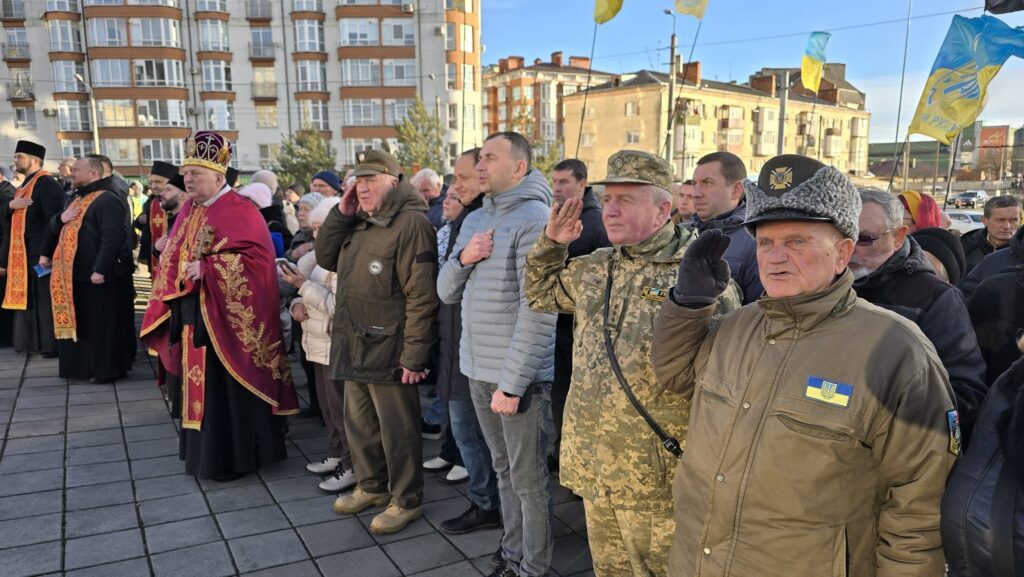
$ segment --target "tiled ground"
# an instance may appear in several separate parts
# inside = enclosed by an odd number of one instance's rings
[[[499,530],[450,537],[436,530],[440,522],[466,509],[465,485],[448,485],[439,474],[427,474],[425,516],[394,537],[374,537],[367,528],[378,507],[355,518],[331,512],[332,497],[318,491],[316,478],[304,472],[305,463],[323,458],[325,451],[324,429],[311,419],[292,421],[288,460],[231,483],[199,482],[183,473],[183,463],[177,459],[177,430],[145,359],[126,380],[113,385],[71,384],[57,377],[57,361],[17,355],[10,349],[0,349],[0,425],[3,435],[0,457],[0,574],[9,577],[36,575],[213,577],[238,574],[282,577],[385,576],[414,575],[456,577],[491,573],[486,559],[497,548]],[[581,503],[553,481],[555,541],[553,571],[560,576],[591,574]],[[426,442],[425,455],[436,454],[437,442]]]

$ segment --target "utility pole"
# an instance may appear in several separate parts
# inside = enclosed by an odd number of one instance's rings
[[[785,123],[786,115],[786,109],[788,97],[789,74],[789,70],[785,70],[778,75],[780,80],[779,84],[780,106],[778,122],[777,154],[780,155],[784,154]]]
[[[672,167],[673,177],[675,179],[676,171],[673,159],[674,151],[673,131],[675,122],[675,87],[677,71],[676,64],[677,37],[676,32],[676,19],[674,11],[666,9],[662,12],[673,17],[673,30],[670,43],[670,73],[668,93],[668,112],[665,149],[666,153],[666,159]]]
[[[93,154],[101,154],[100,147],[99,132],[96,100],[93,88],[89,83],[85,81],[81,74],[74,75],[78,81],[85,86],[89,93],[91,113],[91,122],[93,145]]]

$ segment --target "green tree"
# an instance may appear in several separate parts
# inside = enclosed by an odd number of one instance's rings
[[[293,135],[284,137],[275,159],[275,166],[274,171],[282,187],[297,183],[307,186],[312,179],[313,175],[324,170],[336,171],[336,150],[316,130],[301,130]]]
[[[428,113],[421,99],[416,98],[413,108],[408,115],[396,128],[400,145],[397,156],[398,160],[404,167],[409,168],[416,166],[423,168],[430,167],[440,172],[442,167],[442,150],[441,127],[439,119],[432,114]]]

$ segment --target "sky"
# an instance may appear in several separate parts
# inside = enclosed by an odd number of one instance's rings
[[[833,32],[827,48],[828,61],[847,63],[847,80],[867,94],[867,107],[871,114],[870,142],[893,141],[897,136],[897,121],[907,13],[911,14],[902,110],[899,116],[899,139],[903,140],[935,58],[955,12],[968,17],[981,16],[984,0],[916,0],[865,0],[710,0],[695,46],[698,20],[676,13],[675,22],[679,53],[701,62],[704,78],[744,82],[761,67],[799,66],[809,32],[819,30]],[[492,64],[509,55],[523,56],[528,63],[539,57],[548,62],[551,52],[562,50],[565,55],[589,56],[594,33],[593,0],[482,0],[484,63]],[[671,0],[623,0],[623,8],[615,19],[598,27],[593,69],[615,73],[654,69],[667,72],[673,19],[661,11],[674,5]],[[988,103],[980,118],[987,124],[1024,125],[1024,60],[1010,59],[989,87]],[[1024,12],[997,16],[1012,27],[1024,26]]]

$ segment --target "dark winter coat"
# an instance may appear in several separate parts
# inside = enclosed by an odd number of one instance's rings
[[[978,263],[962,281],[959,286],[964,293],[965,297],[970,299],[972,293],[982,281],[996,273],[1002,272],[1007,268],[1024,264],[1024,227],[1021,227],[1010,240],[1007,246],[995,251],[989,251],[988,255]],[[968,256],[968,269],[972,267]]]
[[[975,428],[974,440],[950,476],[943,500],[941,530],[949,577],[999,577],[1024,574],[1024,489],[1024,359],[1020,359],[998,378],[982,406]],[[1009,570],[996,559],[998,551],[1007,551],[1007,558],[1014,557],[1016,570]]]
[[[966,272],[969,273],[988,255],[995,251],[994,245],[990,244],[987,237],[988,233],[987,228],[983,227],[969,232],[962,235],[960,239],[965,254],[966,262]]]
[[[125,207],[117,195],[109,189],[110,179],[106,178],[75,189],[76,197],[81,197],[99,190],[105,191],[91,203],[85,213],[78,235],[78,246],[76,250],[73,267],[73,280],[80,282],[89,282],[93,273],[99,273],[109,278],[130,276],[134,269],[131,247],[128,242],[130,236],[125,217]],[[51,230],[58,239],[64,225],[59,214],[49,221]]]
[[[963,296],[958,289],[937,276],[916,240],[908,236],[901,247],[874,273],[853,283],[858,296],[876,305],[894,312],[915,323],[933,345],[949,376],[955,395],[962,433],[966,444],[978,410],[986,393],[986,368]]]
[[[731,276],[739,286],[743,294],[743,304],[748,304],[755,301],[763,295],[764,289],[760,281],[756,253],[756,243],[754,239],[741,224],[745,219],[747,210],[746,201],[742,200],[738,206],[732,210],[707,221],[701,221],[698,216],[694,215],[694,224],[699,233],[711,229],[720,229],[732,239],[724,257],[730,267]]]
[[[438,328],[439,348],[436,368],[437,372],[438,393],[440,398],[451,401],[470,401],[469,380],[461,371],[459,350],[462,332],[462,310],[461,301],[450,305],[441,302],[438,312]],[[467,215],[483,206],[483,193],[469,204],[455,220],[450,223],[451,228],[448,245],[444,255],[444,261],[450,256],[460,233],[463,222]]]
[[[149,219],[151,215],[151,207],[153,202],[161,202],[157,198],[155,194],[149,196],[142,206],[142,210],[140,215],[133,223],[134,230],[138,231],[139,243],[139,250],[137,258],[138,262],[146,264],[150,264],[150,260],[153,253],[152,245],[153,241],[150,226]],[[142,221],[144,215],[145,222]],[[166,229],[169,233],[170,228]]]
[[[272,204],[270,206],[259,209],[260,213],[266,222],[271,233],[280,233],[282,237],[284,247],[290,247],[293,235],[288,228],[282,205]]]
[[[428,366],[436,337],[436,321],[438,302],[436,283],[438,265],[435,232],[425,215],[426,205],[421,195],[407,182],[401,182],[384,196],[380,207],[372,216],[360,211],[354,216],[343,215],[339,210],[331,210],[319,231],[315,251],[318,265],[329,271],[343,273],[337,275],[336,307],[331,342],[331,379],[373,383],[400,383],[403,368],[420,372]]]
[[[6,268],[8,259],[10,242],[10,219],[8,209],[9,202],[14,198],[15,186],[6,180],[0,183],[0,268]]]
[[[443,214],[443,203],[446,197],[447,187],[443,187],[442,190],[438,196],[428,201],[428,207],[426,215],[432,226],[438,231],[445,224]]]
[[[987,382],[991,383],[1022,355],[1015,343],[1015,339],[1024,329],[1024,262],[1020,265],[1008,267],[984,280],[973,292],[968,302],[968,310],[977,335],[981,351],[987,365]]]

